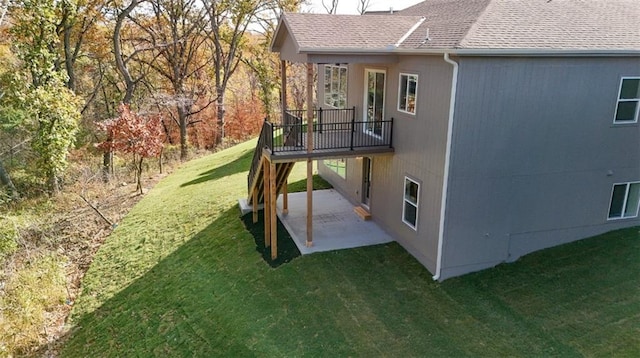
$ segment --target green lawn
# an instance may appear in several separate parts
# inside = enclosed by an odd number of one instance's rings
[[[429,273],[397,244],[386,245],[302,256],[274,269],[264,262],[238,216],[237,199],[246,195],[246,177],[254,141],[188,163],[158,184],[128,215],[100,250],[84,279],[83,295],[76,301],[72,316],[74,327],[60,356],[264,356],[395,356],[640,356],[640,244],[638,228],[624,230],[526,256],[518,262],[439,283],[433,282]],[[301,178],[305,168],[300,164],[293,174]]]

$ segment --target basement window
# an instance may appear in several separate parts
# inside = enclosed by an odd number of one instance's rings
[[[610,220],[614,219],[631,218],[638,216],[638,210],[640,202],[640,182],[630,182],[626,183],[622,183],[614,184],[612,193],[608,218]]]
[[[339,159],[329,159],[323,160],[324,165],[334,172],[343,179],[346,179],[346,160],[343,158]]]
[[[416,113],[416,99],[417,93],[418,75],[412,74],[401,73],[399,83],[398,110],[405,113],[414,114]]]
[[[340,109],[346,108],[347,102],[347,67],[342,65],[324,65],[324,103],[329,106]]]
[[[638,114],[640,110],[640,77],[628,78],[622,77],[620,84],[614,123],[618,124],[625,123],[637,123],[638,119]]]
[[[413,229],[417,231],[417,224],[419,201],[420,184],[413,180],[405,176],[404,187],[403,209],[402,218],[403,222]]]

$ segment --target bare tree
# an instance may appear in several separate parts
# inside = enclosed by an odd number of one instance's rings
[[[216,145],[221,144],[225,135],[225,94],[229,80],[233,75],[243,57],[242,52],[245,45],[244,36],[249,26],[261,12],[273,7],[273,2],[279,0],[238,0],[234,1],[202,0],[207,11],[209,24],[208,31],[208,37],[211,42],[211,50],[213,54],[213,68],[215,81],[217,105],[217,124]]]
[[[371,4],[371,0],[358,0],[357,9],[358,13],[362,15],[367,11]]]
[[[330,14],[336,14],[339,0],[326,0],[322,0],[322,5],[329,15]]]
[[[200,0],[152,0],[151,5],[152,17],[139,27],[147,34],[148,47],[153,49],[154,55],[140,60],[167,80],[170,86],[167,90],[173,97],[168,102],[165,97],[163,105],[171,104],[175,108],[177,115],[176,121],[180,129],[181,160],[187,160],[188,148],[187,127],[191,116],[204,110],[214,102],[214,98],[207,98],[208,92],[202,84],[207,70],[212,59],[203,52],[207,38],[204,33],[204,29],[207,16],[205,9],[199,6]],[[199,101],[201,105],[196,106]]]
[[[67,1],[61,2],[61,20],[57,28],[58,33],[62,38],[63,51],[64,57],[63,59],[68,78],[67,83],[67,87],[75,92],[77,80],[75,70],[77,60],[82,54],[81,50],[88,33],[102,17],[105,4],[105,0],[91,0],[84,2],[79,2]]]
[[[114,55],[117,69],[125,83],[125,94],[123,99],[123,103],[130,104],[137,85],[142,79],[145,76],[141,75],[134,78],[129,70],[128,63],[137,54],[146,49],[136,49],[128,56],[123,53],[122,42],[122,30],[124,25],[124,21],[128,18],[134,9],[147,0],[131,0],[128,6],[123,9],[118,9],[112,39]]]
[[[129,105],[133,98],[134,93],[138,84],[144,77],[144,71],[134,77],[129,69],[130,61],[145,49],[135,49],[131,54],[126,55],[123,50],[123,43],[122,32],[126,20],[130,18],[131,13],[139,6],[148,0],[131,0],[129,4],[124,8],[120,9],[115,1],[116,6],[116,10],[115,24],[111,40],[112,40],[113,52],[115,59],[116,68],[121,77],[124,82],[125,88],[122,103]],[[103,156],[103,179],[105,182],[109,180],[109,173],[111,172],[113,159],[113,152],[110,150],[106,150]],[[108,142],[112,138],[107,138]]]
[[[256,15],[255,28],[259,28],[260,36],[258,41],[250,50],[251,55],[242,59],[243,63],[249,67],[252,71],[267,118],[271,119],[276,109],[274,105],[278,101],[274,96],[275,90],[281,86],[281,82],[279,78],[279,70],[282,65],[287,66],[286,63],[281,63],[278,55],[268,50],[279,19],[283,12],[293,12],[298,11],[304,0],[280,0],[271,4],[271,6]]]

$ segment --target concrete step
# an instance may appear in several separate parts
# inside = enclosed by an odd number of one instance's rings
[[[354,211],[359,217],[365,221],[371,220],[371,215],[367,209],[361,206],[356,206],[355,208],[354,206]]]

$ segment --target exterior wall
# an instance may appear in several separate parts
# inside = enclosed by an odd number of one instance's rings
[[[348,72],[348,107],[355,106],[358,120],[363,117],[365,78],[365,69],[382,69],[386,71],[385,119],[394,118],[393,137],[394,154],[373,157],[370,210],[374,220],[381,226],[434,274],[436,266],[440,211],[451,85],[452,67],[439,56],[402,56],[397,63],[385,64],[350,64]],[[318,165],[319,173],[339,191],[355,204],[361,202],[362,174],[362,158],[349,158],[347,162],[346,179],[342,179],[322,164]],[[419,209],[417,231],[402,223],[403,193],[405,175],[420,183]],[[419,75],[415,116],[397,111],[399,76],[400,72]],[[320,65],[318,79],[319,105],[323,107],[324,69]]]
[[[638,219],[607,220],[613,184],[640,180],[640,132],[638,124],[614,125],[613,121],[621,76],[640,76],[640,58],[458,58],[460,68],[455,111],[449,185],[446,215],[442,279],[493,266],[501,262],[512,261],[527,253],[616,229],[640,224]]]

